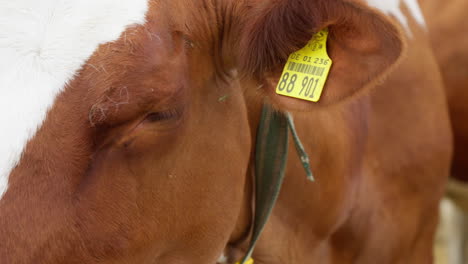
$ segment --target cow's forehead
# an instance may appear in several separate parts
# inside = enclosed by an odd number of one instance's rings
[[[117,40],[127,27],[144,23],[148,7],[148,0],[16,0],[12,1],[2,1],[0,11],[0,174],[0,199],[6,191],[8,186],[8,178],[12,169],[16,166],[27,143],[34,136],[46,117],[48,109],[52,107],[54,100],[76,73],[93,54],[101,44]]]
[[[425,25],[425,21],[424,17],[417,0],[367,0],[369,5],[379,9],[388,14],[395,16],[399,21],[405,28],[409,33],[411,32],[409,28],[408,18],[404,14],[402,11],[402,4],[405,4],[409,11],[412,17],[421,25]]]

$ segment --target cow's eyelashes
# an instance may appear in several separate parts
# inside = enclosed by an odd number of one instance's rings
[[[148,114],[145,119],[146,122],[154,123],[177,118],[180,116],[180,111],[173,109],[174,110],[170,110],[158,112],[153,112]]]

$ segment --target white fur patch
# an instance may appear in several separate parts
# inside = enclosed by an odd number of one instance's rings
[[[117,40],[128,26],[144,23],[148,7],[148,0],[4,0],[0,0],[0,188],[0,200],[8,188],[8,178],[11,171],[18,163],[25,146],[29,140],[33,137],[45,119],[48,111],[53,104],[55,99],[74,75],[92,55],[101,44]]]
[[[413,17],[420,25],[424,26],[426,25],[424,17],[417,0],[367,0],[368,4],[371,6],[381,10],[382,11],[387,14],[392,15],[403,25],[409,34],[411,34],[407,17],[403,13],[401,9],[401,4],[405,4],[408,9]]]

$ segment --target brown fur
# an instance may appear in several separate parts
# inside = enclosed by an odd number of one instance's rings
[[[465,263],[468,255],[462,250],[466,245],[467,227],[468,194],[466,186],[468,179],[468,124],[467,120],[468,112],[468,40],[468,26],[466,22],[466,18],[468,7],[468,2],[459,0],[442,1],[419,0],[427,19],[427,25],[433,49],[443,77],[447,93],[454,138],[454,157],[451,170],[452,177],[447,188],[446,197],[456,204],[453,210],[462,209],[456,214],[451,213],[441,216],[442,228],[446,221],[451,227],[443,230],[448,232],[446,244],[448,254],[447,258],[454,263]]]
[[[452,0],[443,2],[426,0],[420,0],[424,12],[427,16],[428,28],[434,52],[438,61],[443,76],[448,95],[450,111],[455,141],[455,150],[454,161],[452,167],[452,175],[456,178],[463,181],[468,181],[468,124],[467,120],[468,112],[468,48],[468,26],[466,22],[466,15],[468,8],[468,2],[461,0]]]
[[[432,242],[437,216],[437,207],[448,171],[451,143],[444,95],[436,66],[423,32],[414,27],[415,38],[410,41],[408,57],[401,57],[405,49],[403,36],[394,22],[357,1],[334,0],[301,2],[296,0],[249,1],[174,0],[170,1],[152,1],[147,24],[127,31],[117,42],[102,45],[57,100],[40,130],[27,146],[22,160],[10,176],[10,188],[0,203],[0,263],[105,263],[153,263],[164,264],[187,263],[214,263],[226,247],[241,255],[246,245],[252,217],[252,155],[261,102],[266,98],[281,110],[301,109],[310,111],[296,114],[297,127],[311,156],[317,180],[315,184],[307,183],[299,162],[291,147],[286,181],[278,204],[254,255],[257,264],[300,263],[430,263]],[[325,26],[331,27],[330,54],[336,63],[330,76],[323,102],[316,105],[278,97],[271,90],[288,53],[301,46],[319,29]],[[258,94],[258,86],[263,83],[263,91]]]

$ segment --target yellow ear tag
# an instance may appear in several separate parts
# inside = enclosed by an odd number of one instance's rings
[[[251,258],[244,263],[245,264],[254,264],[254,260]],[[238,264],[242,264],[239,262],[235,263]]]
[[[318,102],[320,99],[332,65],[332,61],[327,53],[327,49],[328,29],[324,29],[315,35],[311,41],[302,49],[290,55],[278,84],[276,92],[281,95],[305,100],[314,102]]]

